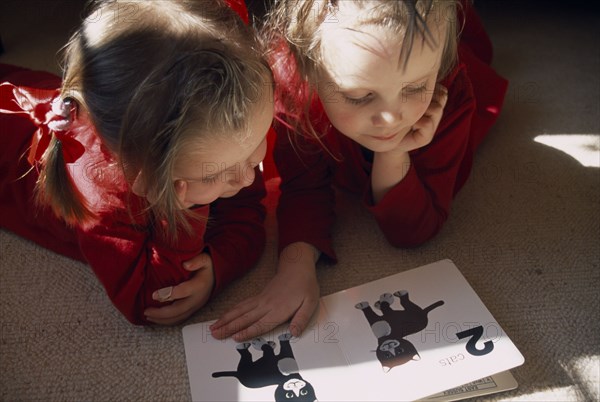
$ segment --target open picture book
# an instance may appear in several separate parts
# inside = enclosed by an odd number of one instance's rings
[[[182,328],[192,400],[199,401],[399,401],[424,399],[435,401],[457,400],[516,388],[517,384],[508,370],[524,363],[524,358],[451,260],[443,260],[323,297],[310,325],[298,339],[290,336],[286,325],[248,342],[237,343],[230,339],[219,341],[210,336],[210,322],[189,325]]]

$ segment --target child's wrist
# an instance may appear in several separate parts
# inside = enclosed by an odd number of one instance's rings
[[[280,262],[286,264],[310,264],[314,266],[316,262],[320,256],[320,252],[317,248],[312,245],[308,243],[302,242],[296,242],[290,244],[283,249],[280,255]]]

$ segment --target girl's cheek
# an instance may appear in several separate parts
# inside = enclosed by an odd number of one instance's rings
[[[360,123],[364,124],[369,120],[368,115],[361,111],[354,109],[352,112],[349,108],[339,107],[337,108],[332,108],[331,113],[328,111],[326,111],[330,121],[343,133],[348,132],[352,132]]]
[[[419,100],[417,101],[411,102],[410,115],[411,124],[415,123],[423,117],[426,113],[431,102],[431,98],[427,101],[423,101]]]
[[[215,185],[209,187],[205,186],[200,186],[192,192],[189,192],[186,194],[186,198],[184,202],[185,205],[204,204],[208,204],[212,202],[217,199],[219,195],[218,190]]]

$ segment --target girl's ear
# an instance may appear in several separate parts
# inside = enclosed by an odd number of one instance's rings
[[[187,185],[188,185],[186,181],[178,179],[174,181],[175,191],[178,199],[181,204],[184,205],[187,192]]]

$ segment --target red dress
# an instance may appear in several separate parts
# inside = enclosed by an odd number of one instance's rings
[[[193,212],[202,219],[191,220],[193,235],[187,235],[182,231],[175,246],[171,245],[151,228],[148,214],[132,219],[140,210],[142,201],[130,191],[119,167],[104,149],[93,128],[84,122],[75,121],[69,132],[85,149],[82,155],[67,166],[74,183],[98,218],[94,223],[85,226],[69,227],[48,208],[39,208],[32,200],[33,191],[38,175],[37,169],[30,164],[27,157],[34,133],[39,129],[31,120],[49,108],[48,104],[58,93],[55,89],[60,87],[60,79],[49,73],[32,71],[8,65],[0,65],[0,81],[37,89],[31,92],[37,99],[30,116],[19,114],[0,114],[0,226],[55,252],[89,264],[104,287],[111,301],[134,324],[146,324],[143,311],[150,306],[158,307],[166,305],[152,300],[152,293],[161,288],[178,284],[189,279],[194,274],[183,269],[182,263],[203,252],[210,253],[214,265],[215,281],[213,294],[254,266],[262,253],[265,243],[264,219],[266,210],[260,202],[265,195],[264,183],[259,170],[253,184],[239,192],[235,197],[218,200],[207,206],[196,207]],[[15,99],[12,86],[5,85],[0,92],[0,109],[14,109]],[[247,22],[247,13],[242,2],[235,0],[230,3]]]
[[[283,125],[279,131],[273,156],[282,180],[280,201],[278,211],[280,250],[292,242],[302,241],[312,244],[330,258],[336,260],[331,241],[331,229],[334,219],[334,197],[332,184],[363,195],[364,206],[371,212],[385,236],[392,245],[403,247],[417,246],[431,238],[440,230],[448,216],[452,200],[469,176],[475,151],[498,116],[507,90],[507,81],[495,73],[489,65],[492,53],[491,44],[475,12],[465,4],[466,22],[459,45],[459,64],[442,82],[450,93],[442,119],[431,143],[424,147],[410,152],[411,165],[404,179],[393,188],[375,205],[372,200],[370,181],[373,153],[332,128],[319,100],[310,107],[310,118],[317,132],[325,134],[321,139],[327,150],[314,140],[290,133]]]

